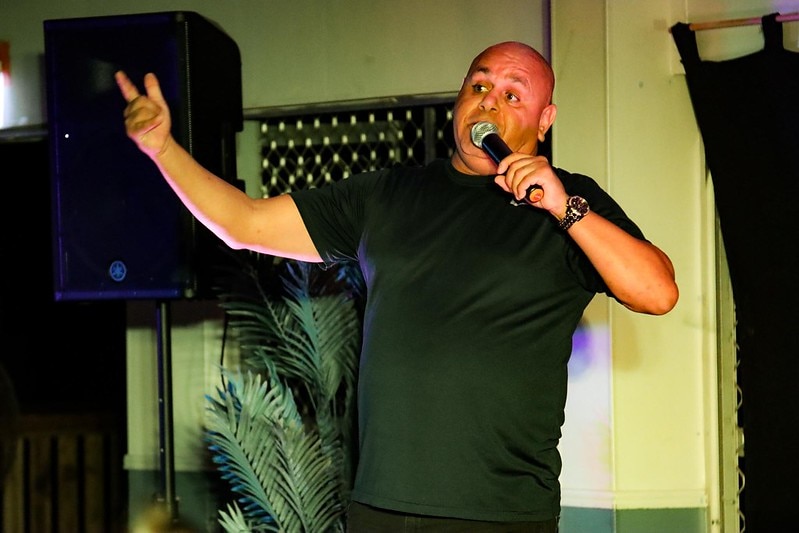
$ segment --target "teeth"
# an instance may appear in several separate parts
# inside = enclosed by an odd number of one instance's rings
[[[477,147],[482,148],[482,142],[486,135],[493,133],[498,133],[498,128],[494,123],[483,121],[475,124],[474,125],[471,130],[471,140]]]

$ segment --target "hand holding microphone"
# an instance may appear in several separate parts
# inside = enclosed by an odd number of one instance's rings
[[[498,129],[496,125],[490,122],[483,121],[475,124],[471,130],[471,140],[477,147],[483,149],[490,158],[497,164],[503,159],[512,153],[510,149],[498,134]],[[534,203],[540,201],[544,195],[544,191],[541,186],[534,184],[529,187],[525,194],[525,200],[530,203]]]

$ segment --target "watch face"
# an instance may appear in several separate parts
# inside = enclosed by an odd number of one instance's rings
[[[588,214],[589,206],[587,201],[581,197],[577,196],[573,196],[569,198],[569,207],[571,207],[578,211],[582,215]]]

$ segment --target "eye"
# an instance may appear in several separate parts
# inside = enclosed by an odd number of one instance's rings
[[[472,86],[473,91],[476,93],[481,93],[486,92],[489,90],[488,89],[484,84],[480,83],[474,83]]]
[[[510,102],[517,102],[519,101],[519,97],[513,93],[506,93],[506,99]]]

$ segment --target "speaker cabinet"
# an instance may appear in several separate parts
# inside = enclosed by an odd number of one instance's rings
[[[224,261],[223,244],[191,216],[152,163],[125,134],[123,119],[124,101],[113,78],[116,70],[124,70],[143,92],[142,80],[145,72],[155,72],[171,111],[174,138],[206,168],[242,188],[236,179],[235,134],[243,128],[240,55],[236,43],[214,23],[194,12],[180,11],[44,21],[47,114],[53,218],[54,297],[58,300],[151,299],[210,298],[216,264]]]

